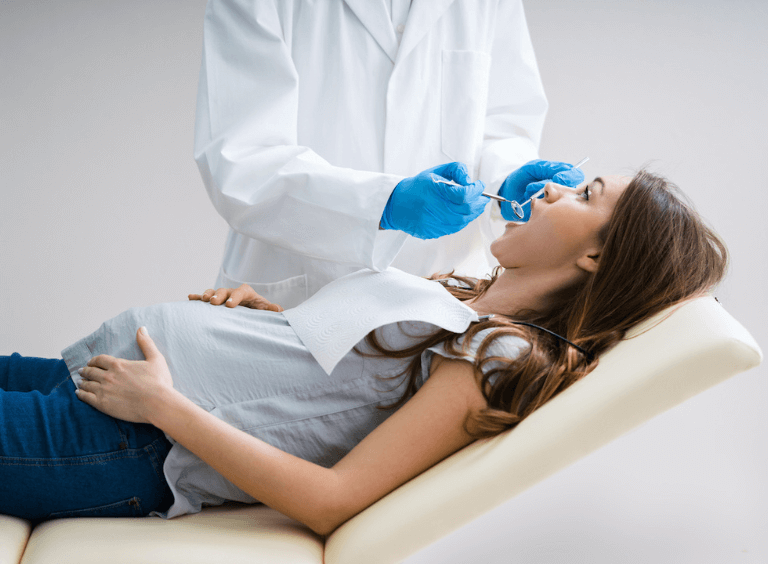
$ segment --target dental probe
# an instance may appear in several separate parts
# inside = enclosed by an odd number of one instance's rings
[[[545,186],[532,195],[528,200],[522,204],[518,204],[520,208],[520,215],[515,208],[516,202],[509,202],[512,204],[513,210],[518,217],[522,217],[522,207],[529,203],[532,199],[536,198],[540,195],[545,191],[546,186]],[[585,158],[578,162],[573,168],[578,168],[589,160],[589,157],[585,157]]]
[[[589,157],[586,157],[573,166],[573,168],[579,168],[589,160]]]
[[[485,192],[481,194],[495,200],[506,202],[510,203],[513,209],[513,211],[519,218],[523,217],[522,207],[531,201],[531,199],[539,196],[545,189],[541,189],[534,194],[531,198],[522,204],[520,204],[513,200],[509,200],[496,194]],[[431,172],[431,177],[433,181],[457,186],[461,185],[451,180],[445,179]],[[572,167],[575,169],[580,167],[588,161],[590,157],[585,157],[575,165]]]
[[[521,207],[527,204],[531,199],[536,197],[540,195],[543,191],[543,189],[538,191],[528,200],[522,204],[518,204],[512,200],[508,200],[500,196],[491,193],[483,192],[483,195],[501,201],[507,202],[513,205],[513,209],[516,204]],[[579,168],[589,160],[589,157],[586,157],[573,166],[573,170]],[[517,216],[522,218],[522,215]]]
[[[532,199],[536,198],[546,191],[546,185],[545,185],[522,204],[519,204],[515,201],[509,201],[513,212],[521,220],[524,216],[523,206],[531,202]],[[573,168],[578,168],[588,161],[590,157],[586,157],[578,162]]]

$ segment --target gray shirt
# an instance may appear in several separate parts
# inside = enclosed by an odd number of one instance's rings
[[[283,314],[240,307],[228,308],[197,301],[184,301],[131,309],[104,323],[98,330],[64,350],[62,355],[76,384],[81,380],[77,372],[93,355],[104,354],[135,360],[144,359],[135,339],[137,329],[144,325],[168,363],[176,389],[199,406],[233,426],[284,451],[326,467],[331,467],[394,411],[377,409],[401,397],[404,379],[387,380],[382,378],[400,373],[410,359],[372,358],[349,351],[328,374],[302,342]],[[229,500],[251,503],[258,501],[233,485],[192,453],[168,437],[174,444],[164,464],[164,473],[176,499],[169,510],[159,515],[168,518],[199,511],[203,505],[217,505]],[[403,348],[438,330],[438,326],[422,321],[386,324],[378,329],[381,341],[391,348]],[[508,336],[497,339],[489,355],[513,358],[529,345],[523,340]],[[419,387],[427,379],[433,353],[448,356],[440,345],[424,352]],[[481,341],[488,334],[485,330],[473,340],[466,358],[471,360]],[[357,346],[364,351],[371,351],[362,340]]]

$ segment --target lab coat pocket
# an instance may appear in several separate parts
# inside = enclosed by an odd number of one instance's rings
[[[288,278],[280,281],[269,283],[244,282],[232,278],[227,275],[226,271],[222,268],[220,272],[219,281],[222,287],[236,288],[242,284],[246,283],[252,287],[256,292],[270,301],[287,309],[297,306],[308,298],[308,290],[307,275],[304,274]]]
[[[443,50],[442,56],[441,101],[441,141],[442,151],[450,160],[464,162],[471,172],[474,168],[482,142],[488,93],[488,87],[491,59],[490,55],[482,52]]]

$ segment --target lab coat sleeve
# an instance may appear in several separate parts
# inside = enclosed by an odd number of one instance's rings
[[[270,0],[211,0],[206,8],[202,59],[199,83],[195,129],[195,157],[209,196],[219,214],[239,233],[306,256],[378,270],[386,268],[396,255],[407,235],[378,229],[380,219],[391,192],[402,177],[333,166],[308,147],[297,145],[297,127],[299,80],[283,31],[277,4]]]
[[[480,158],[479,177],[492,193],[497,193],[506,176],[524,163],[537,158],[542,129],[548,106],[526,22],[521,0],[499,0],[496,28],[493,40],[489,88],[482,152]],[[501,217],[495,204],[496,215]]]

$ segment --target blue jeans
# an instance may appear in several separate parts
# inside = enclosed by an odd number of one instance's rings
[[[110,417],[87,405],[75,396],[75,387],[64,361],[21,356],[16,353],[10,356],[0,356],[0,514],[12,515],[36,521],[65,517],[103,517],[144,516],[155,510],[165,510],[172,504],[172,494],[163,475],[163,463],[171,447],[163,432],[150,425],[130,423]]]

